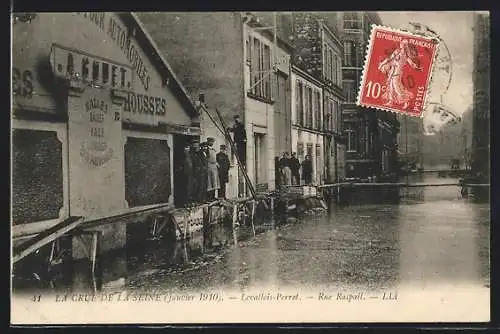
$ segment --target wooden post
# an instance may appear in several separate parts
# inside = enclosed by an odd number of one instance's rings
[[[232,224],[233,230],[233,239],[236,246],[238,246],[238,243],[236,231],[237,211],[238,205],[236,202],[233,207],[233,220]]]
[[[256,202],[254,199],[252,202],[252,211],[251,222],[252,226],[253,236],[257,235],[256,234],[254,223],[254,219],[256,206]]]
[[[185,257],[185,261],[188,262],[189,260],[189,256],[187,249],[187,226],[190,220],[189,215],[190,217],[190,211],[188,211],[188,215],[187,213],[184,217],[185,218],[183,236],[182,240],[183,244],[183,248]]]
[[[90,255],[91,259],[92,273],[94,276],[96,264],[97,259],[99,242],[100,236],[101,231],[93,231],[92,234],[92,241]]]

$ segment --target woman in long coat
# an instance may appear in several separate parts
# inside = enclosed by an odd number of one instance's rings
[[[210,199],[215,199],[215,191],[219,189],[220,187],[217,161],[216,156],[216,152],[213,146],[215,141],[212,137],[208,138],[207,139],[208,148],[207,151],[207,190]]]

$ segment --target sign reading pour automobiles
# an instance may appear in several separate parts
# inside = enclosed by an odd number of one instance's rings
[[[123,198],[124,187],[123,182],[123,147],[121,123],[119,108],[112,104],[109,90],[87,87],[79,98],[69,97],[76,102],[68,108],[69,144],[69,163],[70,179],[76,181],[71,183],[70,190],[70,210],[72,215],[82,215],[88,217],[95,217],[123,208],[124,203]]]

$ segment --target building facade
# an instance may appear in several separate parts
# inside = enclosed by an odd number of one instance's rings
[[[192,96],[204,93],[207,106],[207,110],[219,125],[215,110],[219,111],[227,126],[233,126],[233,116],[238,115],[244,123],[247,137],[246,146],[246,170],[255,188],[262,191],[275,189],[275,167],[274,158],[282,151],[291,150],[291,121],[290,114],[291,92],[289,79],[291,47],[278,37],[275,41],[272,29],[264,26],[255,16],[232,12],[219,12],[215,13],[140,13],[140,17]],[[229,172],[228,197],[235,197],[244,193],[244,178],[238,168],[234,153],[231,152],[232,167]],[[228,144],[206,112],[201,117],[202,137],[214,137],[217,144]]]
[[[292,106],[292,151],[296,152],[298,160],[302,163],[307,155],[311,157],[313,169],[312,178],[313,184],[323,184],[325,180],[325,161],[323,148],[324,144],[323,119],[323,84],[318,80],[295,66],[292,66],[292,81],[294,84],[292,90],[292,98],[294,102]],[[301,185],[303,180],[301,175]]]
[[[298,73],[301,71],[317,81],[322,88],[321,112],[322,116],[317,118],[322,124],[316,124],[317,130],[323,136],[321,147],[317,147],[322,156],[320,160],[322,165],[321,178],[321,183],[332,183],[343,178],[345,174],[345,140],[342,129],[342,118],[341,105],[344,99],[344,94],[342,88],[342,71],[341,66],[343,51],[343,47],[338,30],[338,20],[335,14],[331,14],[330,17],[319,13],[280,13],[280,27],[289,34],[289,38],[295,49],[292,61]]]
[[[489,182],[490,172],[490,72],[490,29],[489,14],[474,13],[474,33],[473,84],[474,88],[473,105],[473,152],[472,171],[473,175],[482,178],[484,183]]]
[[[200,136],[199,121],[196,109],[168,64],[159,53],[156,46],[135,15],[101,12],[97,13],[38,13],[30,21],[16,20],[13,24],[13,54],[12,137],[13,182],[12,205],[13,237],[36,234],[60,223],[70,217],[80,216],[89,221],[122,214],[157,205],[174,205],[176,193],[175,171],[183,161],[178,154],[185,138]],[[128,221],[124,218],[117,223],[95,227],[103,232],[102,251],[124,246],[126,239],[126,225]]]
[[[372,24],[382,24],[379,16],[374,12],[342,12],[337,15],[341,16],[343,37],[344,55],[342,64],[343,78],[343,88],[346,99],[342,106],[344,133],[346,137],[346,177],[354,177],[363,178],[380,175],[394,173],[397,167],[397,137],[399,130],[399,123],[394,113],[356,106],[356,101],[364,64],[364,57],[370,36]]]

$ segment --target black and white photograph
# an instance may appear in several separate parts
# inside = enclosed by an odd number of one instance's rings
[[[90,324],[332,323],[395,323],[490,322],[490,14],[486,11],[329,11],[183,12],[11,12],[11,263],[11,325]],[[359,104],[361,93],[372,99],[380,98],[380,108]],[[417,105],[424,112],[417,116],[410,113]]]

